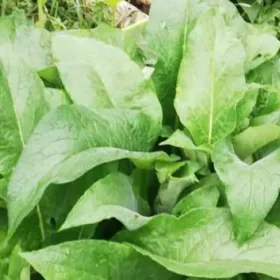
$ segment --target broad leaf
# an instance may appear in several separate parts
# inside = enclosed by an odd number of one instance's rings
[[[279,125],[280,123],[280,110],[276,110],[278,111],[275,111],[265,115],[259,116],[251,120],[251,124],[255,126],[257,126],[265,124]]]
[[[85,280],[103,280],[107,279],[124,280],[140,280],[144,279],[151,280],[177,280],[182,278],[169,272],[161,266],[155,263],[148,258],[143,256],[127,245],[103,241],[89,240],[87,241],[79,241],[66,243],[56,246],[46,248],[36,252],[24,253],[23,256],[33,267],[43,275],[46,280],[74,280],[78,279]]]
[[[196,27],[191,32],[188,39],[186,49],[179,73],[177,91],[175,102],[176,109],[181,121],[184,125],[191,133],[197,145],[206,144],[211,145],[232,132],[235,128],[237,119],[236,112],[236,105],[243,98],[245,87],[244,67],[245,57],[245,53],[241,42],[227,25],[223,17],[217,9],[213,9],[198,20]]]
[[[168,145],[179,148],[183,149],[183,152],[185,156],[193,161],[197,161],[202,163],[206,165],[208,160],[208,156],[211,152],[209,148],[205,145],[197,146],[194,144],[192,139],[182,131],[180,130],[176,130],[168,139],[161,143],[159,144],[162,145]]]
[[[188,276],[214,278],[221,278],[232,277],[240,273],[258,272],[279,278],[280,274],[279,240],[280,236],[280,231],[277,227],[267,224],[262,225],[252,238],[241,247],[234,239],[233,230],[230,215],[227,209],[221,208],[201,208],[194,210],[179,218],[169,215],[162,215],[155,218],[142,228],[132,232],[126,231],[118,234],[116,240],[130,243],[138,252],[149,257],[171,271]]]
[[[52,64],[51,45],[51,35],[47,30],[39,28],[35,28],[32,23],[27,20],[23,12],[15,12],[10,16],[4,17],[0,19],[0,51],[4,56],[11,52],[22,57],[34,70],[40,70]]]
[[[62,105],[69,104],[72,102],[70,100],[66,93],[62,90],[57,89],[53,88],[47,88],[49,87],[45,88],[44,95],[46,100],[48,104],[51,109],[54,109]]]
[[[128,108],[136,110],[141,110],[148,115],[155,122],[155,126],[160,126],[162,119],[162,113],[161,108],[153,88],[152,84],[144,79],[141,69],[123,52],[117,48],[89,38],[77,38],[73,36],[57,34],[53,38],[53,51],[55,58],[61,62],[58,66],[61,78],[71,98],[75,103],[92,108]],[[106,56],[101,56],[100,52],[106,52]],[[81,47],[85,50],[82,52],[78,51]],[[74,64],[69,64],[70,60]],[[68,46],[66,51],[65,46]]]
[[[177,77],[181,62],[184,50],[186,48],[185,43],[187,36],[192,29],[196,21],[198,15],[202,14],[207,7],[206,3],[201,3],[201,1],[193,0],[153,0],[150,12],[150,19],[147,26],[146,39],[151,50],[157,57],[157,63],[152,77],[160,100],[163,108],[165,122],[173,126],[175,115],[174,107],[172,105],[176,89]]]
[[[30,280],[30,267],[28,263],[20,256],[21,252],[21,250],[19,246],[17,246],[13,251],[9,261],[9,268],[8,273],[7,275],[9,279],[14,280]]]
[[[251,165],[249,165],[241,161],[234,152],[232,144],[228,141],[221,141],[215,146],[212,157],[215,167],[215,169],[219,177],[225,185],[226,189],[226,193],[231,212],[233,216],[233,221],[238,242],[243,243],[249,239],[263,222],[266,216],[272,207],[278,196],[280,185],[279,175],[280,165],[279,157],[280,151],[279,149],[262,159]]]
[[[205,182],[201,182],[198,187],[198,188],[183,198],[177,203],[172,212],[173,214],[177,216],[181,216],[196,208],[212,208],[217,206],[218,200],[220,195],[217,186],[220,182],[215,178],[215,179],[211,179]]]
[[[202,167],[200,163],[190,161],[182,166],[181,170],[179,170],[172,175],[171,173],[166,180],[161,184],[155,203],[155,208],[158,213],[162,212],[166,212],[170,213],[177,202],[181,194],[185,189],[198,181],[195,173]]]
[[[48,185],[52,183],[60,184],[75,180],[89,170],[104,163],[126,158],[132,159],[137,165],[145,168],[153,166],[157,160],[173,160],[163,153],[140,153],[149,151],[157,137],[157,132],[151,129],[150,119],[145,115],[136,111],[111,109],[91,110],[82,107],[70,105],[64,105],[48,114],[41,122],[28,142],[13,174],[8,189],[8,195],[10,230],[10,235],[14,232],[23,219],[35,206],[39,201]]]
[[[280,127],[276,125],[270,124],[265,124],[263,125],[250,127],[244,131],[233,138],[233,143],[235,152],[241,159],[245,159],[250,156],[254,153],[259,149],[271,142],[275,140],[280,139]]]
[[[142,226],[150,220],[150,218],[142,216],[141,209],[141,203],[134,193],[129,177],[121,173],[112,173],[95,183],[92,187],[87,190],[74,207],[69,214],[66,220],[60,230],[62,230],[73,227],[89,224],[94,224],[106,219],[115,218],[121,222],[130,230],[136,229]]]
[[[182,131],[180,130],[176,130],[168,139],[161,143],[161,145],[170,145],[176,147],[181,148],[188,151],[201,151],[208,152],[209,150],[202,146],[196,147],[191,138]]]
[[[1,98],[0,107],[0,121],[1,125],[0,136],[0,174],[9,174],[11,170],[14,166],[27,140],[35,127],[43,115],[47,112],[48,108],[47,104],[44,98],[44,88],[43,84],[39,78],[20,57],[7,55],[0,59],[0,81],[1,85],[0,94]]]
[[[143,59],[137,46],[142,34],[144,29],[146,25],[146,22],[142,22],[131,26],[125,29],[114,28],[103,23],[99,24],[96,28],[92,29],[77,29],[62,31],[58,32],[58,34],[66,34],[74,36],[92,38],[110,45],[115,46],[121,49],[126,53],[127,53],[130,58],[135,61],[139,64],[143,64]]]
[[[263,64],[249,73],[248,78],[251,81],[256,82],[263,85],[270,85],[276,89],[278,89],[280,85],[280,62],[279,57],[277,57]],[[259,94],[256,107],[254,110],[254,115],[256,116],[265,115],[270,113],[280,108],[280,99],[279,95],[278,90],[270,91],[272,90],[261,90],[260,94]]]
[[[1,279],[5,279],[4,278],[8,269],[9,263],[9,259],[7,258],[3,259],[1,259],[0,262],[0,275]]]
[[[161,109],[152,85],[149,81],[145,81],[141,69],[137,67],[134,63],[121,57],[122,62],[122,68],[116,71],[116,66],[121,62],[113,61],[112,57],[116,58],[117,57],[112,51],[112,56],[106,61],[101,61],[100,66],[96,60],[91,63],[58,63],[57,65],[61,79],[71,99],[75,104],[82,105],[89,108],[129,108],[135,110],[140,110],[149,115],[153,118],[157,126],[161,121]],[[124,82],[120,83],[118,76],[126,77]],[[104,64],[110,67],[104,67]]]
[[[276,55],[279,50],[280,43],[274,35],[266,31],[264,27],[258,25],[254,26],[247,26],[247,33],[243,39],[246,51],[246,64],[245,66],[247,71],[255,68]]]

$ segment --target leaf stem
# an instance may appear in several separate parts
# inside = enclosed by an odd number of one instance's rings
[[[38,10],[38,19],[37,26],[41,28],[44,28],[45,26],[46,17],[44,11],[44,7],[45,1],[43,0],[37,0]]]
[[[36,207],[37,212],[39,221],[40,232],[41,232],[42,243],[44,242],[46,235],[45,237],[45,232],[43,222],[42,216],[39,204]]]

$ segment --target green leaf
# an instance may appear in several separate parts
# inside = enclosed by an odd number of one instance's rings
[[[256,277],[257,279],[262,280],[276,280],[277,278],[270,277],[266,275],[260,274],[259,273]]]
[[[185,189],[198,181],[198,180],[195,174],[202,166],[200,163],[196,162],[189,161],[176,173],[174,175],[170,175],[168,179],[161,184],[155,203],[155,208],[157,213],[166,212],[170,213],[177,202],[180,196]]]
[[[115,218],[125,225],[130,230],[136,229],[147,223],[151,218],[141,216],[141,207],[137,198],[134,193],[129,177],[121,173],[112,173],[95,183],[92,187],[87,190],[74,207],[69,214],[66,220],[60,230],[64,230],[73,227],[89,224],[94,224],[106,219]]]
[[[9,180],[7,178],[3,178],[1,179],[0,180],[0,207],[6,207],[7,198],[7,194],[8,184]]]
[[[45,98],[48,103],[49,107],[52,109],[54,109],[58,107],[66,104],[70,104],[71,102],[69,98],[66,93],[62,90],[51,88],[46,87],[44,93]]]
[[[245,86],[244,68],[245,56],[244,49],[241,42],[226,24],[225,20],[217,9],[212,9],[198,20],[198,23],[189,35],[185,53],[182,62],[178,78],[177,92],[175,100],[175,107],[181,121],[184,125],[191,133],[194,140],[197,145],[206,144],[212,145],[232,132],[235,128],[237,120],[236,107],[237,103],[241,100],[244,94]]]
[[[196,16],[203,12],[205,4],[195,0],[153,0],[152,3],[150,13],[150,18],[147,26],[146,37],[149,47],[157,57],[157,63],[152,77],[160,100],[163,107],[165,124],[173,125],[175,118],[175,111],[172,105],[175,94],[178,73],[185,45],[185,41],[190,30],[192,30],[196,20]]]
[[[78,279],[91,280],[104,280],[108,279],[123,280],[140,280],[144,279],[151,280],[176,280],[182,278],[173,274],[165,269],[161,266],[155,263],[148,258],[141,255],[127,245],[110,242],[93,240],[79,241],[66,243],[56,246],[46,248],[36,252],[24,253],[23,256],[33,267],[43,275],[46,280],[74,280]]]
[[[5,279],[4,278],[8,269],[9,263],[9,259],[7,258],[3,259],[1,259],[0,262],[0,275],[1,279]]]
[[[279,217],[280,205],[280,201],[279,197],[278,197],[271,210],[268,214],[266,218],[266,220],[267,222],[272,224],[278,227],[279,229],[280,227],[280,221]]]
[[[39,248],[42,244],[42,239],[39,224],[38,215],[34,210],[30,216],[26,218],[20,226],[15,233],[12,238],[5,238],[4,242],[0,245],[0,258],[10,257],[12,253],[16,246],[20,246],[23,250],[34,250]],[[7,213],[1,211],[2,219],[3,215],[7,221]]]
[[[274,59],[270,60],[263,64],[258,67],[249,73],[248,80],[258,83],[262,85],[270,85],[277,90],[261,90],[257,102],[256,107],[254,110],[254,115],[259,116],[268,114],[280,108],[280,99],[278,91],[280,84],[280,62],[279,57],[275,57]]]
[[[76,180],[72,182],[61,185],[52,185],[48,187],[41,200],[39,206],[40,206],[41,216],[46,238],[44,245],[56,244],[63,234],[64,239],[61,241],[69,241],[77,239],[80,235],[84,238],[88,238],[93,231],[93,227],[76,228],[70,231],[66,231],[62,233],[57,233],[58,230],[62,225],[70,211],[88,188],[96,181],[102,178],[111,172],[116,172],[118,169],[118,163],[109,163],[97,167]]]
[[[108,6],[112,7],[116,7],[117,5],[121,0],[103,0]]]
[[[11,15],[0,19],[0,52],[4,57],[8,53],[16,54],[20,56],[35,70],[39,70],[44,68],[52,64],[51,45],[51,35],[47,30],[39,28],[35,28],[32,23],[27,20],[23,12],[15,12]]]
[[[233,138],[233,143],[235,152],[241,159],[245,159],[250,156],[258,150],[269,143],[275,140],[280,139],[280,127],[276,125],[270,124],[265,124],[263,125],[250,127],[244,131]]]
[[[136,168],[132,171],[131,176],[133,190],[136,196],[140,199],[142,199],[143,204],[146,204],[146,209],[149,209],[149,207],[147,203],[149,199],[149,195],[151,190],[150,185],[151,187],[153,183],[151,179],[155,177],[152,170],[143,169],[137,168]],[[157,164],[158,163],[154,164],[157,165]],[[145,212],[149,212],[149,210],[148,211]]]
[[[19,246],[17,246],[13,251],[10,258],[9,262],[9,266],[8,275],[9,279],[14,280],[30,280],[30,267],[28,263],[20,256],[21,252],[22,252]]]
[[[280,231],[277,227],[267,224],[262,225],[255,234],[248,242],[241,246],[234,240],[233,230],[229,210],[222,208],[201,208],[194,210],[179,218],[169,215],[161,215],[155,218],[142,228],[131,232],[127,231],[121,232],[116,236],[116,240],[129,243],[139,252],[157,262],[169,270],[179,274],[195,277],[218,278],[229,278],[241,273],[247,273],[254,272],[266,274],[273,277],[280,277],[279,245]]]
[[[236,130],[240,131],[249,126],[250,120],[249,122],[249,117],[253,110],[257,102],[257,100],[259,92],[259,88],[257,85],[253,84],[249,84],[248,88],[243,98],[238,104],[236,109],[237,113],[237,123]]]
[[[280,139],[278,139],[274,141],[269,143],[256,152],[254,156],[255,156],[256,160],[262,159],[263,158],[269,155],[274,152],[280,148]]]
[[[177,216],[181,216],[196,208],[212,208],[217,206],[218,200],[220,195],[217,187],[220,183],[215,176],[213,180],[211,177],[207,181],[203,180],[199,185],[198,183],[198,188],[183,198],[177,203],[172,212],[173,214]]]
[[[257,117],[251,120],[251,124],[254,126],[265,125],[263,124],[279,125],[280,123],[280,110],[279,110],[272,112],[272,113],[260,116]]]
[[[252,70],[266,61],[274,57],[277,53],[279,51],[280,43],[274,35],[269,33],[265,28],[265,26],[257,25],[250,26],[250,24],[247,29],[247,34],[244,36],[243,41],[245,46],[246,52],[246,71]]]
[[[142,22],[135,25],[129,26],[128,28],[121,30],[118,28],[114,28],[110,26],[103,23],[99,24],[96,28],[92,29],[76,29],[57,32],[59,34],[70,35],[83,38],[91,38],[119,48],[129,55],[128,56],[139,64],[141,64],[142,61],[137,44],[139,39],[140,38],[145,26],[145,22]]]
[[[207,155],[211,153],[210,149],[205,145],[197,146],[194,144],[192,139],[182,131],[180,130],[176,130],[168,139],[161,143],[159,144],[162,145],[168,145],[179,148],[183,149],[183,154],[188,158],[193,161],[197,161],[207,165],[208,157]]]
[[[38,70],[38,74],[42,80],[46,83],[46,85],[51,87],[63,89],[63,85],[59,75],[57,67],[54,65],[51,66],[47,67],[39,71]]]
[[[121,57],[119,63],[122,61],[123,67],[116,71],[117,62],[110,56],[110,61],[104,61],[99,66],[96,60],[94,64],[90,63],[58,63],[57,66],[63,83],[71,99],[75,104],[82,105],[91,109],[98,108],[129,108],[135,110],[140,110],[149,115],[159,124],[162,116],[161,109],[152,85],[150,82],[144,80],[144,78],[140,68],[135,67],[134,63]],[[118,76],[122,76],[126,78],[121,84],[119,81]],[[112,53],[113,58],[117,58],[117,56]],[[104,68],[104,64],[110,66]]]
[[[156,165],[157,177],[160,183],[163,183],[169,180],[173,173],[174,173],[187,164],[187,161],[182,161],[180,162],[158,162]]]
[[[280,149],[251,165],[246,164],[239,159],[234,152],[233,147],[229,140],[226,141],[221,141],[215,146],[212,157],[215,167],[215,169],[219,177],[225,185],[227,198],[230,209],[233,216],[233,221],[238,242],[243,243],[249,239],[263,222],[268,213],[277,199],[280,185],[279,178],[280,163],[279,159]]]
[[[202,147],[199,147],[195,146],[195,145],[190,137],[187,136],[184,132],[180,130],[176,130],[169,138],[160,144],[161,145],[168,145],[184,149],[184,150],[193,151],[204,151],[206,150]]]
[[[156,161],[161,160],[174,161],[163,152],[153,153],[148,153],[157,137],[155,127],[147,116],[136,111],[121,109],[110,109],[90,110],[83,107],[71,105],[64,105],[48,114],[39,124],[27,144],[21,156],[13,173],[8,189],[8,194],[10,229],[10,235],[14,232],[25,216],[37,205],[45,190],[50,183],[60,184],[73,181],[89,170],[101,164],[126,158],[132,159],[134,163],[143,168],[153,167]]]
[[[83,38],[83,39],[72,36],[58,34],[53,37],[53,50],[55,58],[61,62],[57,64],[62,81],[74,103],[86,106],[92,108],[128,108],[136,110],[141,110],[152,118],[156,125],[159,126],[162,120],[162,113],[161,108],[153,87],[150,81],[145,80],[141,70],[126,54],[119,49],[93,39]],[[101,52],[105,52],[106,56],[99,55]],[[65,51],[65,46],[72,46],[67,48],[67,51]],[[78,51],[83,47],[83,52]],[[69,63],[70,60],[73,64]]]
[[[238,0],[239,6],[243,7],[242,8],[248,16],[251,22],[253,23],[257,18],[259,13],[260,13],[262,6],[259,2],[260,2],[259,0],[255,1],[247,0]]]
[[[75,240],[78,238],[89,238],[93,234],[93,229],[89,227],[78,228],[60,233],[55,233],[59,228],[67,216],[68,213],[83,193],[92,183],[113,170],[107,165],[103,165],[89,172],[75,181],[61,186],[50,185],[41,200],[39,205],[41,221],[41,229],[39,225],[39,219],[37,211],[34,211],[24,220],[15,233],[9,240],[5,240],[5,243],[0,248],[0,260],[3,255],[5,257],[10,255],[16,246],[20,245],[23,250],[35,250],[50,244],[55,244],[60,241],[61,242]],[[6,213],[1,212],[0,217],[5,217]],[[42,228],[44,233],[44,240],[42,240]],[[63,191],[67,188],[67,192]]]
[[[17,161],[20,154],[27,140],[35,127],[43,115],[47,112],[48,108],[47,104],[44,98],[44,88],[43,84],[39,78],[20,57],[7,55],[0,58],[0,81],[1,87],[0,94],[1,98],[0,109],[0,121],[1,125],[0,136],[0,145],[6,149],[0,149],[0,174],[4,175],[9,174]]]

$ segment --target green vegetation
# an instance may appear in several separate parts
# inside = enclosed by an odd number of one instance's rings
[[[101,23],[113,24],[113,10],[107,5],[106,1],[100,0],[96,1],[82,0],[47,0],[49,1],[41,0],[26,0],[22,1],[14,0],[2,0],[0,5],[1,15],[9,15],[16,9],[23,9],[25,12],[28,18],[30,18],[35,22],[39,21],[40,24],[51,30],[57,30],[77,28],[92,28]]]
[[[25,2],[28,20],[22,11],[16,11],[0,18],[0,280],[110,280],[157,280],[216,279],[265,280],[280,279],[280,96],[279,17],[277,1],[235,1],[235,5],[227,0],[152,0],[149,22],[141,22],[120,30],[100,22],[80,24],[86,19],[84,11],[76,12],[72,23],[62,20],[69,10],[60,16],[52,13],[48,3],[41,2],[35,13]],[[62,28],[50,27],[52,17],[61,18]],[[107,1],[105,9],[114,10],[115,1]],[[95,27],[86,29],[75,27]]]

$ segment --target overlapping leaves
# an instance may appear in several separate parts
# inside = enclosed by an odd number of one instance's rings
[[[234,5],[226,0],[153,0],[150,19],[144,34],[136,37],[102,26],[92,31],[69,31],[50,34],[34,27],[19,14],[0,19],[0,98],[0,276],[4,279],[30,279],[31,266],[47,280],[102,279],[182,279],[186,277],[230,278],[242,273],[259,273],[280,279],[279,220],[276,214],[278,207],[280,155],[279,136],[279,42],[273,33],[266,28],[245,22]],[[147,78],[145,63],[154,68],[152,79]],[[28,34],[32,40],[28,41],[23,34]]]

